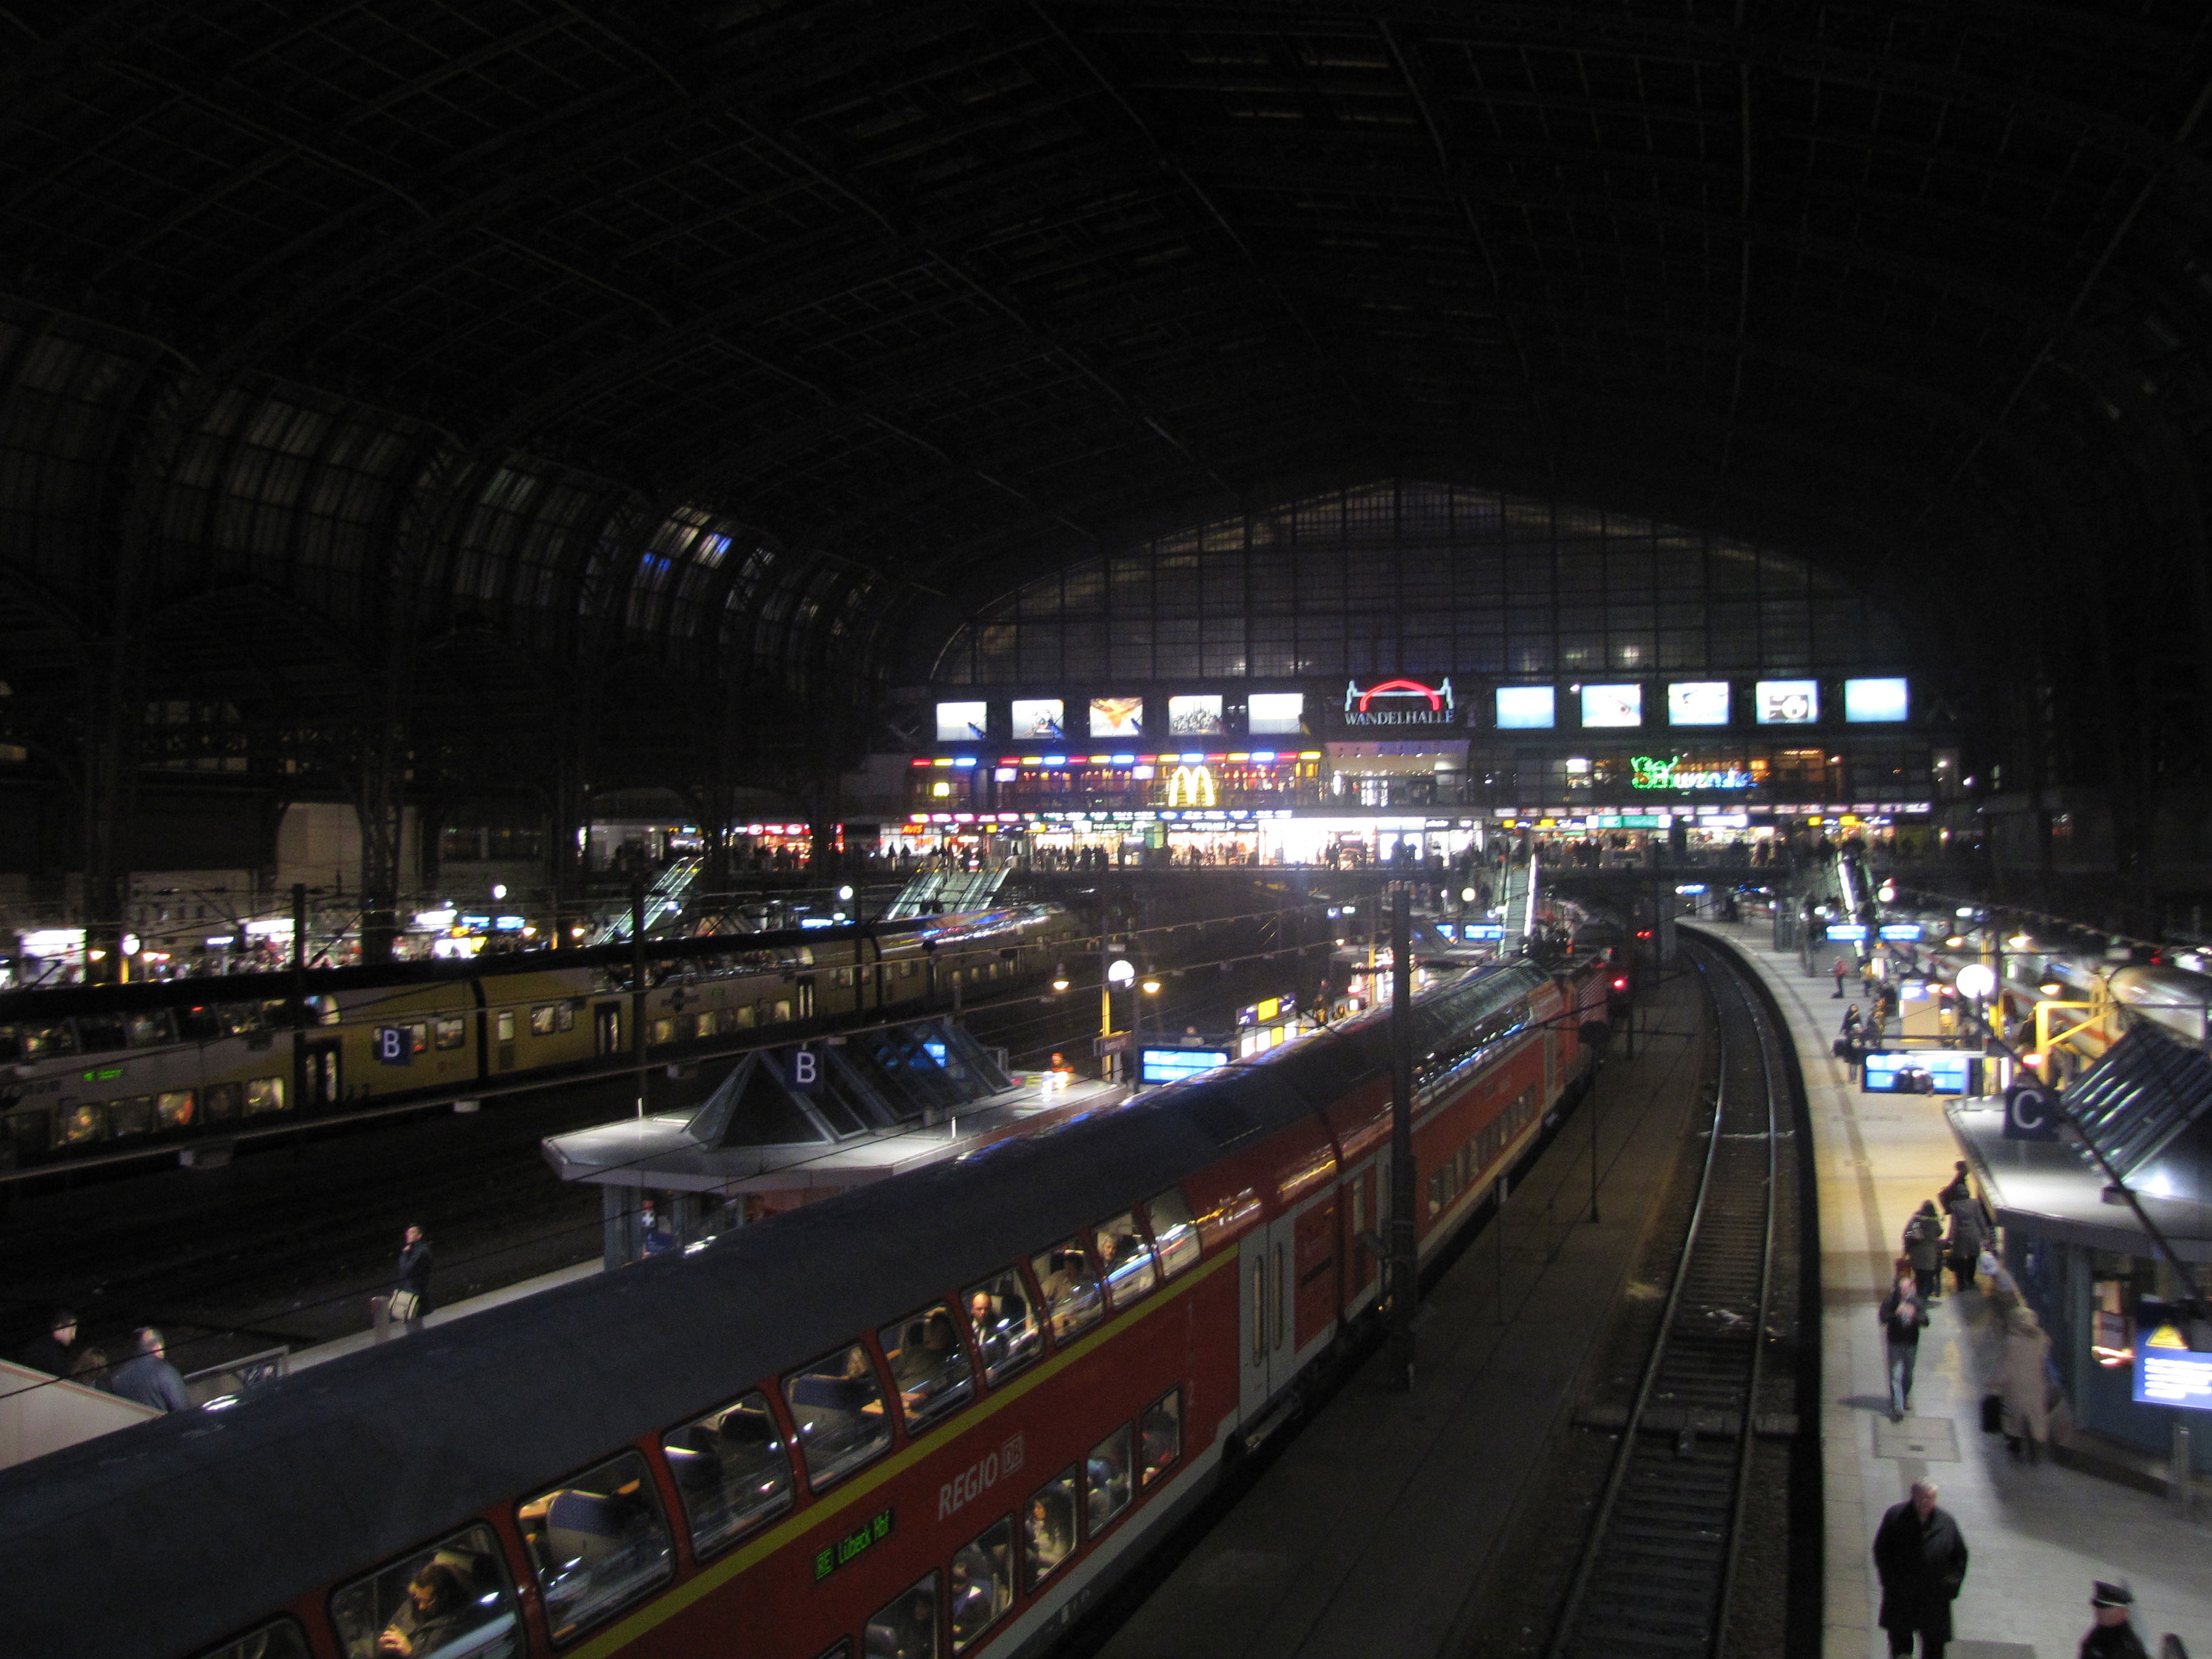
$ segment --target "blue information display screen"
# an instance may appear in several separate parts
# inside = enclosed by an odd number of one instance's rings
[[[1461,937],[1464,941],[1503,940],[1504,927],[1502,923],[1468,923],[1461,929]]]
[[[1826,926],[1826,936],[1828,940],[1837,942],[1861,942],[1867,939],[1867,928],[1863,923],[1833,923]]]
[[[1917,943],[1923,941],[1923,925],[1917,923],[1884,923],[1880,926],[1879,935],[1881,939],[1888,941]]]
[[[1231,1055],[1227,1051],[1193,1048],[1146,1048],[1140,1051],[1140,1079],[1146,1083],[1168,1083],[1188,1078],[1228,1064]]]
[[[1978,1054],[1957,1051],[1874,1052],[1865,1057],[1863,1088],[1866,1092],[1913,1093],[1963,1096],[1977,1092]],[[1929,1078],[1927,1085],[1919,1085],[1917,1078],[1900,1075],[1915,1070]]]
[[[2140,1403],[2212,1411],[2212,1353],[2196,1352],[2154,1345],[2137,1340],[2133,1399]]]

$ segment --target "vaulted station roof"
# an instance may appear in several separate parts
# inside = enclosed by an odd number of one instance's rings
[[[11,606],[87,628],[191,593],[267,588],[374,674],[398,641],[489,629],[531,656],[636,660],[655,674],[763,674],[795,696],[833,669],[883,672],[1028,574],[1139,536],[1347,482],[1411,473],[1539,492],[1796,546],[1911,604],[1971,605],[1975,629],[2067,673],[2140,675],[2146,708],[2191,676],[2118,664],[2123,641],[2171,667],[2212,640],[2200,507],[2212,306],[2211,13],[2187,0],[1834,3],[1828,0],[1048,0],[1040,4],[369,0],[297,7],[238,0],[18,8],[0,96],[1,446],[0,562]],[[2051,626],[2050,597],[2096,569],[2171,571],[2154,594],[2106,591]]]

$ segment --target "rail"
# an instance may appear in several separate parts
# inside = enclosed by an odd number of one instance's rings
[[[1773,1291],[1778,1096],[1785,1090],[1770,1020],[1723,957],[1686,940],[1682,947],[1703,976],[1722,1043],[1718,1078],[1698,1192],[1659,1325],[1547,1653],[1550,1659],[1589,1659],[1628,1652],[1712,1656],[1723,1653],[1756,1432],[1764,1342]],[[1695,1455],[1698,1435],[1735,1438],[1735,1455],[1723,1460]],[[1659,1422],[1661,1398],[1677,1407]]]

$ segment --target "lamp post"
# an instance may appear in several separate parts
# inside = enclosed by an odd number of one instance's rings
[[[1102,988],[1102,1020],[1105,1035],[1111,1036],[1111,993],[1115,985],[1132,987],[1132,1025],[1128,1034],[1130,1046],[1124,1054],[1133,1055],[1135,1051],[1136,1018],[1134,983],[1136,977],[1136,967],[1125,957],[1115,957],[1106,964]],[[1125,1058],[1122,1068],[1125,1081],[1135,1082],[1135,1075],[1131,1070],[1132,1060]]]

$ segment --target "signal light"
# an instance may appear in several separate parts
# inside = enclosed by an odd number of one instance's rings
[[[1628,981],[1625,977],[1613,979],[1613,988],[1616,991],[1624,991],[1627,989]]]
[[[1653,937],[1651,930],[1638,930],[1635,935],[1638,939],[1648,939]]]

